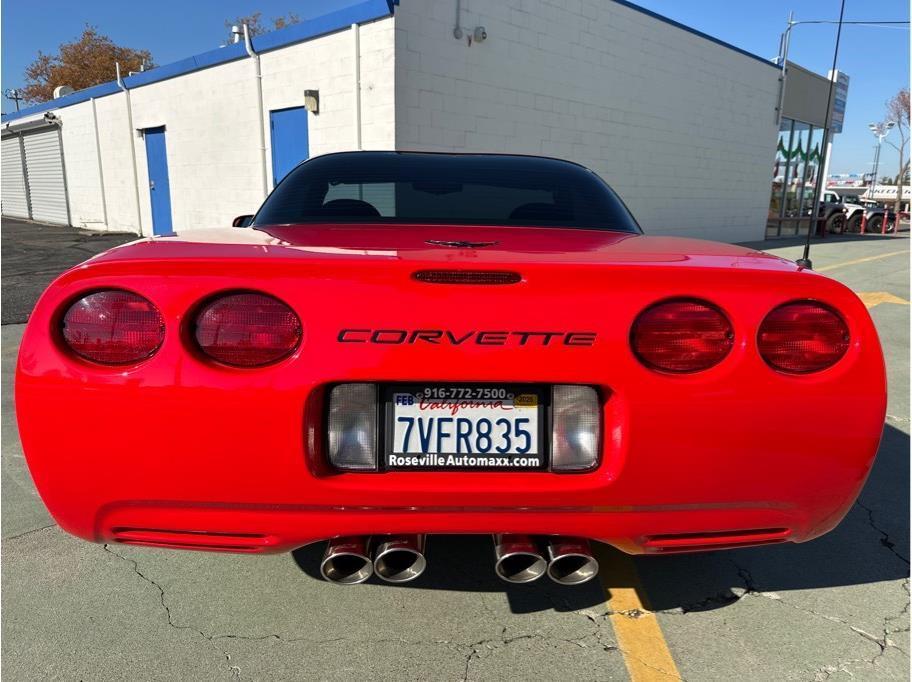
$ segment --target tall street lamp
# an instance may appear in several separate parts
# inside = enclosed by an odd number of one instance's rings
[[[896,121],[889,121],[885,123],[870,123],[868,127],[877,139],[877,144],[875,147],[875,155],[873,165],[873,174],[872,181],[869,192],[869,199],[873,200],[875,188],[878,181],[879,161],[882,143],[884,138],[888,135],[890,130],[895,126]]]

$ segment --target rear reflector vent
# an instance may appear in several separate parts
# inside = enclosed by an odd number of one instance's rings
[[[113,530],[114,540],[120,543],[135,545],[213,551],[252,553],[265,551],[275,543],[275,538],[269,535],[246,533],[232,533],[140,528],[121,527]]]
[[[496,285],[505,285],[519,283],[522,278],[519,273],[510,271],[485,271],[463,270],[422,270],[414,272],[412,276],[415,280],[426,283],[445,284]]]
[[[717,532],[667,534],[646,536],[643,544],[645,551],[655,553],[689,552],[752,546],[778,543],[786,541],[791,532],[788,528],[766,528]]]

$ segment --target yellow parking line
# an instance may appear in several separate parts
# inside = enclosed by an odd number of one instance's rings
[[[853,265],[882,259],[898,255],[909,254],[910,250],[904,250],[900,251],[890,252],[882,254],[845,261],[816,269],[817,272],[822,272]]]
[[[645,593],[639,579],[632,557],[600,547],[599,558],[601,579],[606,595],[610,619],[628,672],[632,682],[644,682],[680,680],[681,676],[674,661],[656,617],[648,608],[645,602]]]
[[[888,292],[879,291],[877,292],[857,292],[857,294],[867,308],[872,308],[883,303],[890,303],[900,305],[909,305],[911,302]]]

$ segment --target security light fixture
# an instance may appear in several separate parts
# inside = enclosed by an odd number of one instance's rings
[[[868,126],[869,128],[875,135],[880,136],[884,135],[896,125],[896,121],[889,121],[884,123],[870,123]]]
[[[304,104],[306,109],[315,115],[319,113],[319,90],[304,90]]]

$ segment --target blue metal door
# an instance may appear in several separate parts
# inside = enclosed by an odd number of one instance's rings
[[[298,163],[308,158],[308,128],[307,111],[303,106],[285,109],[270,111],[270,121],[272,156],[273,184],[274,188]]]
[[[165,136],[165,126],[144,129],[144,136],[146,149],[153,228],[153,234],[161,236],[174,234],[172,224],[170,193]]]

